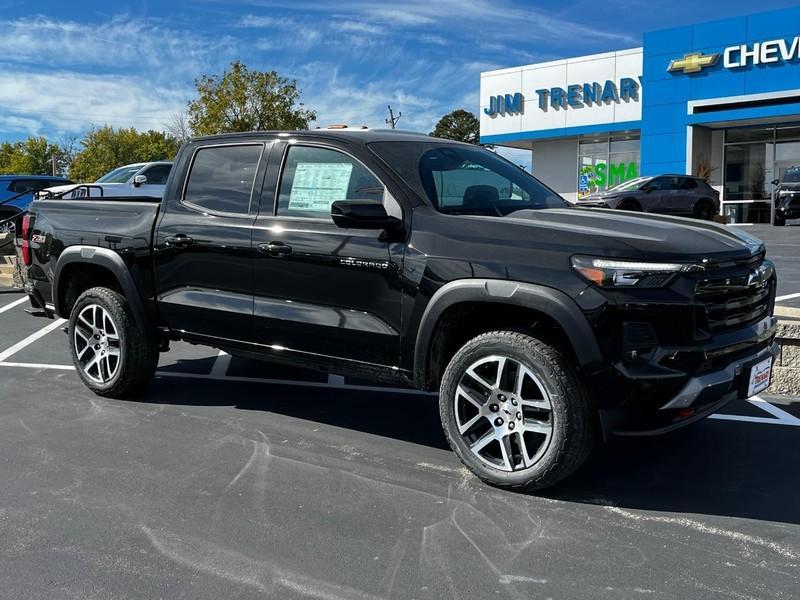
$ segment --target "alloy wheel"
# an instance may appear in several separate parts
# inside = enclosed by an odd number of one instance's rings
[[[81,310],[75,322],[73,337],[76,359],[79,367],[88,378],[97,383],[103,384],[113,379],[121,366],[121,354],[119,333],[116,325],[107,310],[98,304],[89,304]]]
[[[511,356],[493,355],[477,360],[468,367],[460,379],[453,401],[456,424],[460,435],[474,456],[492,467],[505,471],[514,471],[534,466],[542,457],[548,448],[553,432],[553,412],[550,396],[539,378],[525,365]]]

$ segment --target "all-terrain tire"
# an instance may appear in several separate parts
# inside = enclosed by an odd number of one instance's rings
[[[82,293],[73,306],[70,316],[68,330],[72,361],[83,383],[97,395],[115,398],[126,398],[136,395],[151,381],[157,366],[159,353],[153,332],[142,330],[134,317],[129,303],[123,295],[116,291],[105,287],[94,287]],[[76,342],[75,328],[79,317],[84,310],[93,306],[102,307],[111,321],[116,332],[117,341],[112,343],[119,353],[119,361],[113,375],[106,381],[97,381],[97,375],[93,376],[84,369],[86,359],[80,360],[78,356],[78,347],[83,344],[83,338],[76,336],[80,341]],[[86,332],[82,325],[81,333],[85,336]]]
[[[598,424],[597,413],[571,359],[556,348],[530,335],[515,331],[492,331],[478,336],[465,344],[452,358],[442,378],[439,399],[440,415],[447,440],[459,459],[478,477],[491,485],[519,491],[540,490],[553,485],[576,471],[590,455],[598,438]],[[548,446],[539,460],[529,467],[511,471],[495,468],[476,457],[468,443],[460,433],[455,414],[456,390],[467,369],[481,358],[499,356],[508,357],[526,367],[537,377],[549,396],[551,405],[552,432]]]

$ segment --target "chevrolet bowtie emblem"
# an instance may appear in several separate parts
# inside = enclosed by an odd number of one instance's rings
[[[669,63],[668,72],[674,72],[681,71],[685,74],[689,74],[701,72],[703,68],[714,66],[718,61],[720,54],[718,53],[706,55],[699,53],[689,53],[680,59],[674,59]]]

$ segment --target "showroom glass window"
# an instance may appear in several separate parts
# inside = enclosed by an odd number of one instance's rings
[[[599,138],[595,137],[579,140],[578,163],[578,199],[584,198],[593,193],[603,191],[639,176],[640,154],[640,142],[638,137],[628,136],[612,136]]]
[[[800,169],[800,126],[788,125],[730,128],[725,131],[723,182],[723,214],[733,223],[770,223],[772,205],[776,194],[780,194],[791,177]]]

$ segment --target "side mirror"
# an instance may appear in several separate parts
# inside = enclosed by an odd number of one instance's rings
[[[335,224],[341,228],[364,229],[392,229],[398,227],[401,223],[401,219],[388,215],[383,204],[379,202],[368,200],[344,200],[332,202],[331,211],[331,216]]]
[[[147,176],[145,175],[136,175],[135,177],[134,175],[133,183],[134,187],[139,187],[143,184],[147,183]]]
[[[770,182],[772,184],[770,185],[776,186],[780,184],[780,179],[775,179]]]
[[[647,193],[648,193],[652,192],[654,188],[648,185],[646,185],[642,187],[641,186],[640,191]]]

